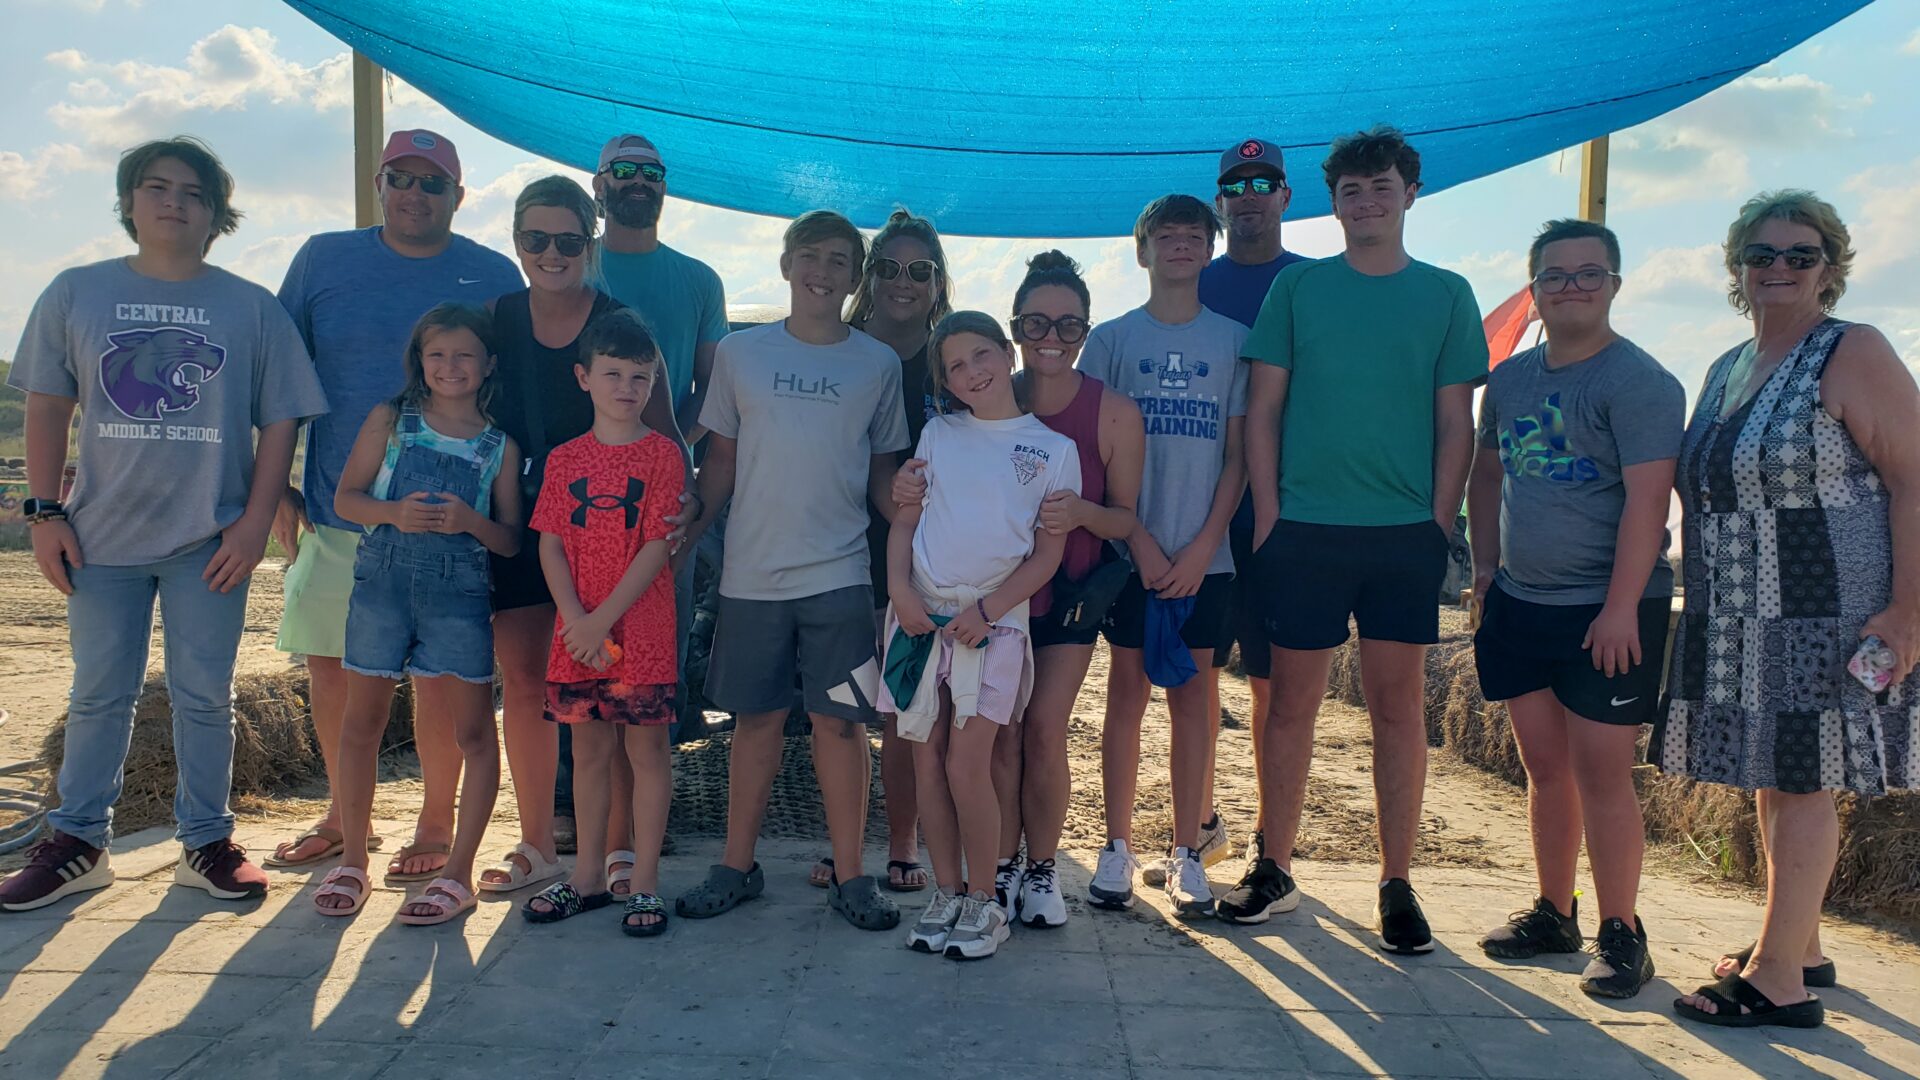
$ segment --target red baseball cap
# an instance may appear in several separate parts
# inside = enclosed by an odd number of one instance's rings
[[[461,181],[461,168],[457,152],[452,142],[437,133],[424,129],[396,130],[390,137],[381,158],[380,164],[382,169],[398,159],[413,157],[425,159],[441,169],[458,185]]]

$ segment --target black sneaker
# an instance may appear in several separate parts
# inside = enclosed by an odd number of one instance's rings
[[[1434,947],[1429,925],[1421,910],[1416,894],[1408,880],[1393,877],[1380,887],[1376,910],[1377,924],[1383,950],[1392,953],[1405,955],[1429,953]]]
[[[1577,919],[1577,897],[1573,900],[1570,913],[1563,915],[1543,896],[1538,898],[1532,908],[1511,913],[1508,923],[1486,934],[1480,944],[1487,955],[1505,959],[1527,959],[1543,953],[1577,953],[1584,945]]]
[[[1636,916],[1634,927],[1630,928],[1619,918],[1606,919],[1599,929],[1592,950],[1594,955],[1581,977],[1581,989],[1591,995],[1610,998],[1631,998],[1656,974],[1647,945],[1644,926]]]
[[[1265,923],[1272,914],[1290,912],[1296,908],[1300,899],[1300,892],[1290,874],[1271,859],[1261,857],[1236,885],[1216,902],[1215,911],[1217,917],[1229,922],[1244,924]]]

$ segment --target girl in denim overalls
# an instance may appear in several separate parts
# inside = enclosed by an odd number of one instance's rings
[[[345,837],[340,866],[328,873],[314,903],[327,916],[357,913],[369,893],[367,846],[377,753],[397,682],[408,675],[415,680],[416,724],[451,722],[465,761],[454,843],[442,873],[399,911],[400,922],[421,925],[445,922],[473,907],[472,864],[498,793],[499,761],[493,722],[489,552],[510,557],[520,546],[519,450],[486,416],[495,362],[490,318],[479,309],[444,303],[425,314],[413,331],[405,361],[407,386],[393,402],[375,409],[362,428],[337,488],[336,513],[367,528],[357,553],[342,664],[350,684],[333,781]]]

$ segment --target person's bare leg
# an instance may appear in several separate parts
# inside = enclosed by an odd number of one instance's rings
[[[346,672],[344,681],[347,692],[341,716],[333,779],[335,804],[339,808],[342,833],[345,838],[339,865],[365,871],[370,863],[367,846],[376,780],[377,759],[382,736],[389,718],[396,681]],[[351,907],[348,897],[327,897],[326,906],[337,908]]]
[[[605,828],[605,855],[620,850],[637,850],[632,813],[636,781],[629,758],[617,741],[609,750],[608,767],[609,789],[608,812]],[[633,885],[629,881],[610,887],[615,896],[623,898],[631,894]],[[617,863],[607,870],[611,872],[622,869],[622,864]]]
[[[1273,647],[1271,668],[1273,693],[1266,724],[1264,757],[1260,774],[1262,797],[1262,824],[1267,857],[1291,873],[1292,854],[1301,821],[1313,749],[1315,723],[1331,669],[1333,650],[1295,650]]]
[[[872,766],[865,725],[814,712],[810,716],[813,726],[814,761],[831,842],[836,880],[842,884],[863,875],[863,838]]]
[[[1802,973],[1818,924],[1837,855],[1839,836],[1837,813],[1832,792],[1791,794],[1768,789],[1756,793],[1759,824],[1767,835],[1767,904],[1755,950],[1741,975],[1777,1006],[1793,1004],[1807,999]],[[1712,1004],[1696,994],[1682,999],[1707,1012],[1717,1011]]]
[[[998,730],[991,753],[992,786],[999,803],[1000,837],[997,847],[998,859],[1009,860],[1017,857],[1022,833],[1021,790],[1024,780],[1024,753],[1022,724],[1017,723],[1004,726],[995,725]]]
[[[474,863],[496,803],[500,781],[500,752],[494,725],[491,684],[470,683],[451,676],[414,679],[416,700],[421,709],[449,718],[463,765],[456,826],[448,859],[440,874],[470,889],[474,886]],[[402,910],[425,915],[439,910],[433,905],[415,901]]]
[[[1805,967],[1815,967],[1827,962],[1819,937],[1819,929],[1817,925],[1804,962]],[[1742,965],[1731,956],[1723,956],[1714,964],[1713,973],[1717,979],[1742,969]],[[1765,824],[1765,816],[1761,814],[1758,835],[1762,851],[1763,864],[1770,864],[1769,834]],[[1769,797],[1766,790],[1756,792],[1756,805]]]
[[[1633,927],[1644,854],[1644,822],[1632,774],[1637,752],[1639,726],[1599,724],[1564,710],[1573,777],[1577,783],[1589,861],[1595,885],[1600,919],[1618,918]]]
[[[1125,841],[1131,848],[1133,815],[1137,791],[1142,721],[1150,698],[1150,685],[1144,667],[1143,652],[1137,649],[1111,648],[1109,656],[1108,688],[1101,747],[1103,794],[1108,838]]]
[[[1427,745],[1424,716],[1424,645],[1362,639],[1359,646],[1363,691],[1372,723],[1374,784],[1382,879],[1408,878],[1423,803],[1427,761]]]
[[[1179,686],[1166,689],[1171,730],[1170,765],[1173,811],[1173,847],[1197,848],[1199,831],[1210,810],[1213,751],[1218,728],[1216,669],[1211,666],[1212,649],[1193,651],[1197,674]]]
[[[636,858],[632,880],[633,892],[658,895],[660,851],[664,840],[672,797],[670,725],[630,726],[621,729],[625,752],[632,791],[631,803],[632,827]],[[636,925],[651,925],[659,920],[657,915],[630,917]]]
[[[1252,699],[1252,710],[1249,725],[1255,778],[1262,775],[1263,750],[1267,728],[1263,721],[1271,707],[1271,681],[1265,678],[1249,677],[1249,683]],[[1256,824],[1264,819],[1264,788],[1256,782]]]
[[[913,743],[898,736],[896,715],[888,714],[883,717],[884,725],[881,746],[881,780],[885,796],[889,861],[917,862],[919,845],[917,785]]]
[[[1580,787],[1575,778],[1570,746],[1569,724],[1597,725],[1570,716],[1550,689],[1536,691],[1506,702],[1521,761],[1527,773],[1528,817],[1539,892],[1562,914],[1571,914],[1583,822]]]
[[[1000,838],[1000,804],[993,787],[992,762],[995,741],[1000,726],[985,718],[976,716],[968,718],[964,727],[950,732],[944,766],[964,855],[967,886],[971,895],[992,897]]]
[[[624,755],[621,748],[619,725],[596,720],[572,724],[570,728],[574,757],[574,791],[578,848],[572,873],[567,880],[583,897],[606,891],[605,857],[609,842],[606,830],[608,815],[607,804],[611,797],[611,759]],[[549,906],[536,898],[528,902],[538,910],[547,910]]]
[[[310,712],[331,794],[336,774],[338,749],[347,696],[346,674],[338,657],[307,656],[306,661],[310,684]],[[299,844],[290,839],[275,848],[277,858],[295,860],[315,857],[328,846],[326,840],[316,837]],[[341,823],[337,799],[333,799],[316,826],[339,830]]]
[[[942,708],[927,741],[914,747],[922,827],[936,885],[948,893],[963,894],[966,886],[960,830],[946,772],[945,757],[949,750],[950,706],[942,687]]]
[[[731,738],[729,754],[729,794],[727,834],[722,864],[745,874],[755,865],[754,854],[773,784],[781,768],[784,751],[784,726],[787,710],[782,710],[738,716]]]
[[[558,755],[557,726],[544,718],[546,674],[554,630],[555,608],[549,604],[500,611],[494,617],[495,652],[502,679],[502,732],[508,766],[515,784],[515,804],[519,816],[521,840],[539,851],[549,861],[556,857],[553,836],[553,794]],[[482,875],[484,880],[506,882],[508,875],[490,871]],[[515,856],[517,864],[527,860]]]
[[[1068,728],[1075,702],[1089,668],[1094,646],[1054,645],[1036,651],[1033,692],[1024,718],[1019,725],[1023,742],[1023,765],[1020,816],[1025,834],[1029,861],[1041,862],[1056,857],[1070,803],[1071,773],[1067,742]]]

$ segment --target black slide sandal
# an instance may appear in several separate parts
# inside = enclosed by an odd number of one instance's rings
[[[1803,984],[1809,988],[1828,988],[1837,986],[1837,971],[1834,961],[1830,958],[1826,958],[1821,965],[1803,967]],[[1739,966],[1734,974],[1739,974],[1750,961],[1757,943],[1750,943],[1747,947],[1737,952],[1725,954],[1721,959],[1733,959]]]
[[[1676,998],[1673,1005],[1676,1014],[1683,1019],[1714,1026],[1746,1028],[1765,1026],[1815,1028],[1824,1024],[1824,1003],[1816,996],[1810,995],[1805,1001],[1783,1006],[1775,1004],[1738,974],[1730,974],[1715,983],[1701,987],[1694,992],[1713,1001],[1717,1012],[1709,1013]]]

